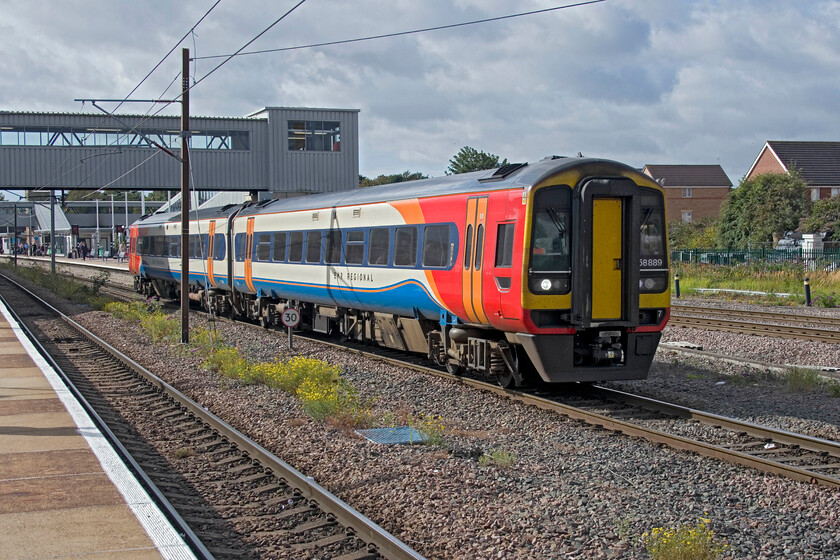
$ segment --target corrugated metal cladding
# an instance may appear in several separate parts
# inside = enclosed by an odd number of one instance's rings
[[[268,107],[250,116],[267,117],[269,125],[267,129],[268,138],[267,147],[275,156],[269,159],[268,178],[271,185],[280,185],[279,191],[308,192],[335,192],[357,188],[359,171],[358,110]],[[340,151],[334,152],[310,151],[297,151],[289,149],[288,121],[338,121],[340,125],[341,145]]]
[[[193,149],[190,153],[193,172],[193,188],[201,190],[261,190],[277,192],[332,192],[356,188],[358,183],[358,110],[269,107],[243,118],[213,117],[190,117],[190,128],[194,131],[245,131],[249,133],[248,149]],[[156,149],[121,146],[69,147],[14,145],[4,143],[0,148],[0,188],[53,188],[178,189],[180,184],[180,161]],[[129,127],[173,131],[180,129],[180,119],[176,117],[149,117],[142,115],[119,115],[59,113],[33,113],[0,111],[0,130],[20,127],[124,130]],[[336,121],[340,122],[341,150],[336,152],[296,151],[288,150],[288,124],[290,120],[317,121]]]

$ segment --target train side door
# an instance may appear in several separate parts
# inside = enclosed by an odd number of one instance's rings
[[[486,231],[488,196],[479,196],[467,198],[467,208],[465,220],[465,231],[464,248],[462,264],[462,300],[467,320],[476,323],[487,323],[488,321],[483,304],[483,290],[482,269]]]
[[[216,283],[214,275],[214,269],[213,269],[215,249],[215,231],[216,221],[212,219],[209,224],[208,245],[208,249],[206,257],[206,263],[207,277],[209,285],[216,288]]]
[[[252,270],[253,245],[254,227],[255,217],[247,217],[246,232],[245,253],[244,257],[245,269],[245,281],[248,288],[251,292],[256,292],[253,281]]]

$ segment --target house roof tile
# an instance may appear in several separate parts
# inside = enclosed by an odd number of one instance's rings
[[[684,187],[731,187],[732,183],[720,165],[646,165],[645,169],[656,180],[664,179],[663,186],[667,188]]]
[[[769,147],[788,170],[795,168],[799,170],[803,178],[808,185],[815,186],[825,185],[836,186],[840,185],[840,142],[798,141],[766,141]]]

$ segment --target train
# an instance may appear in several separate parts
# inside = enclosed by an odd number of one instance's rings
[[[191,210],[188,228],[189,296],[213,314],[255,321],[268,328],[280,327],[283,313],[292,308],[301,321],[298,328],[411,353],[419,353],[456,375],[470,369],[510,388],[530,383],[565,383],[646,378],[671,310],[664,190],[653,179],[630,166],[606,159],[552,156],[536,163],[513,163],[489,170],[345,191]],[[181,212],[160,212],[143,217],[129,227],[129,264],[136,290],[148,296],[179,299],[181,282]]]

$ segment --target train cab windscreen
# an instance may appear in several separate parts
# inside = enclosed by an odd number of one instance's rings
[[[661,194],[653,189],[643,188],[641,198],[640,251],[640,293],[659,293],[665,290],[668,284],[668,270],[666,250],[664,206]]]
[[[543,188],[536,192],[534,196],[532,231],[529,264],[529,289],[533,294],[564,294],[570,291],[571,279],[571,189],[566,186],[553,186]]]

